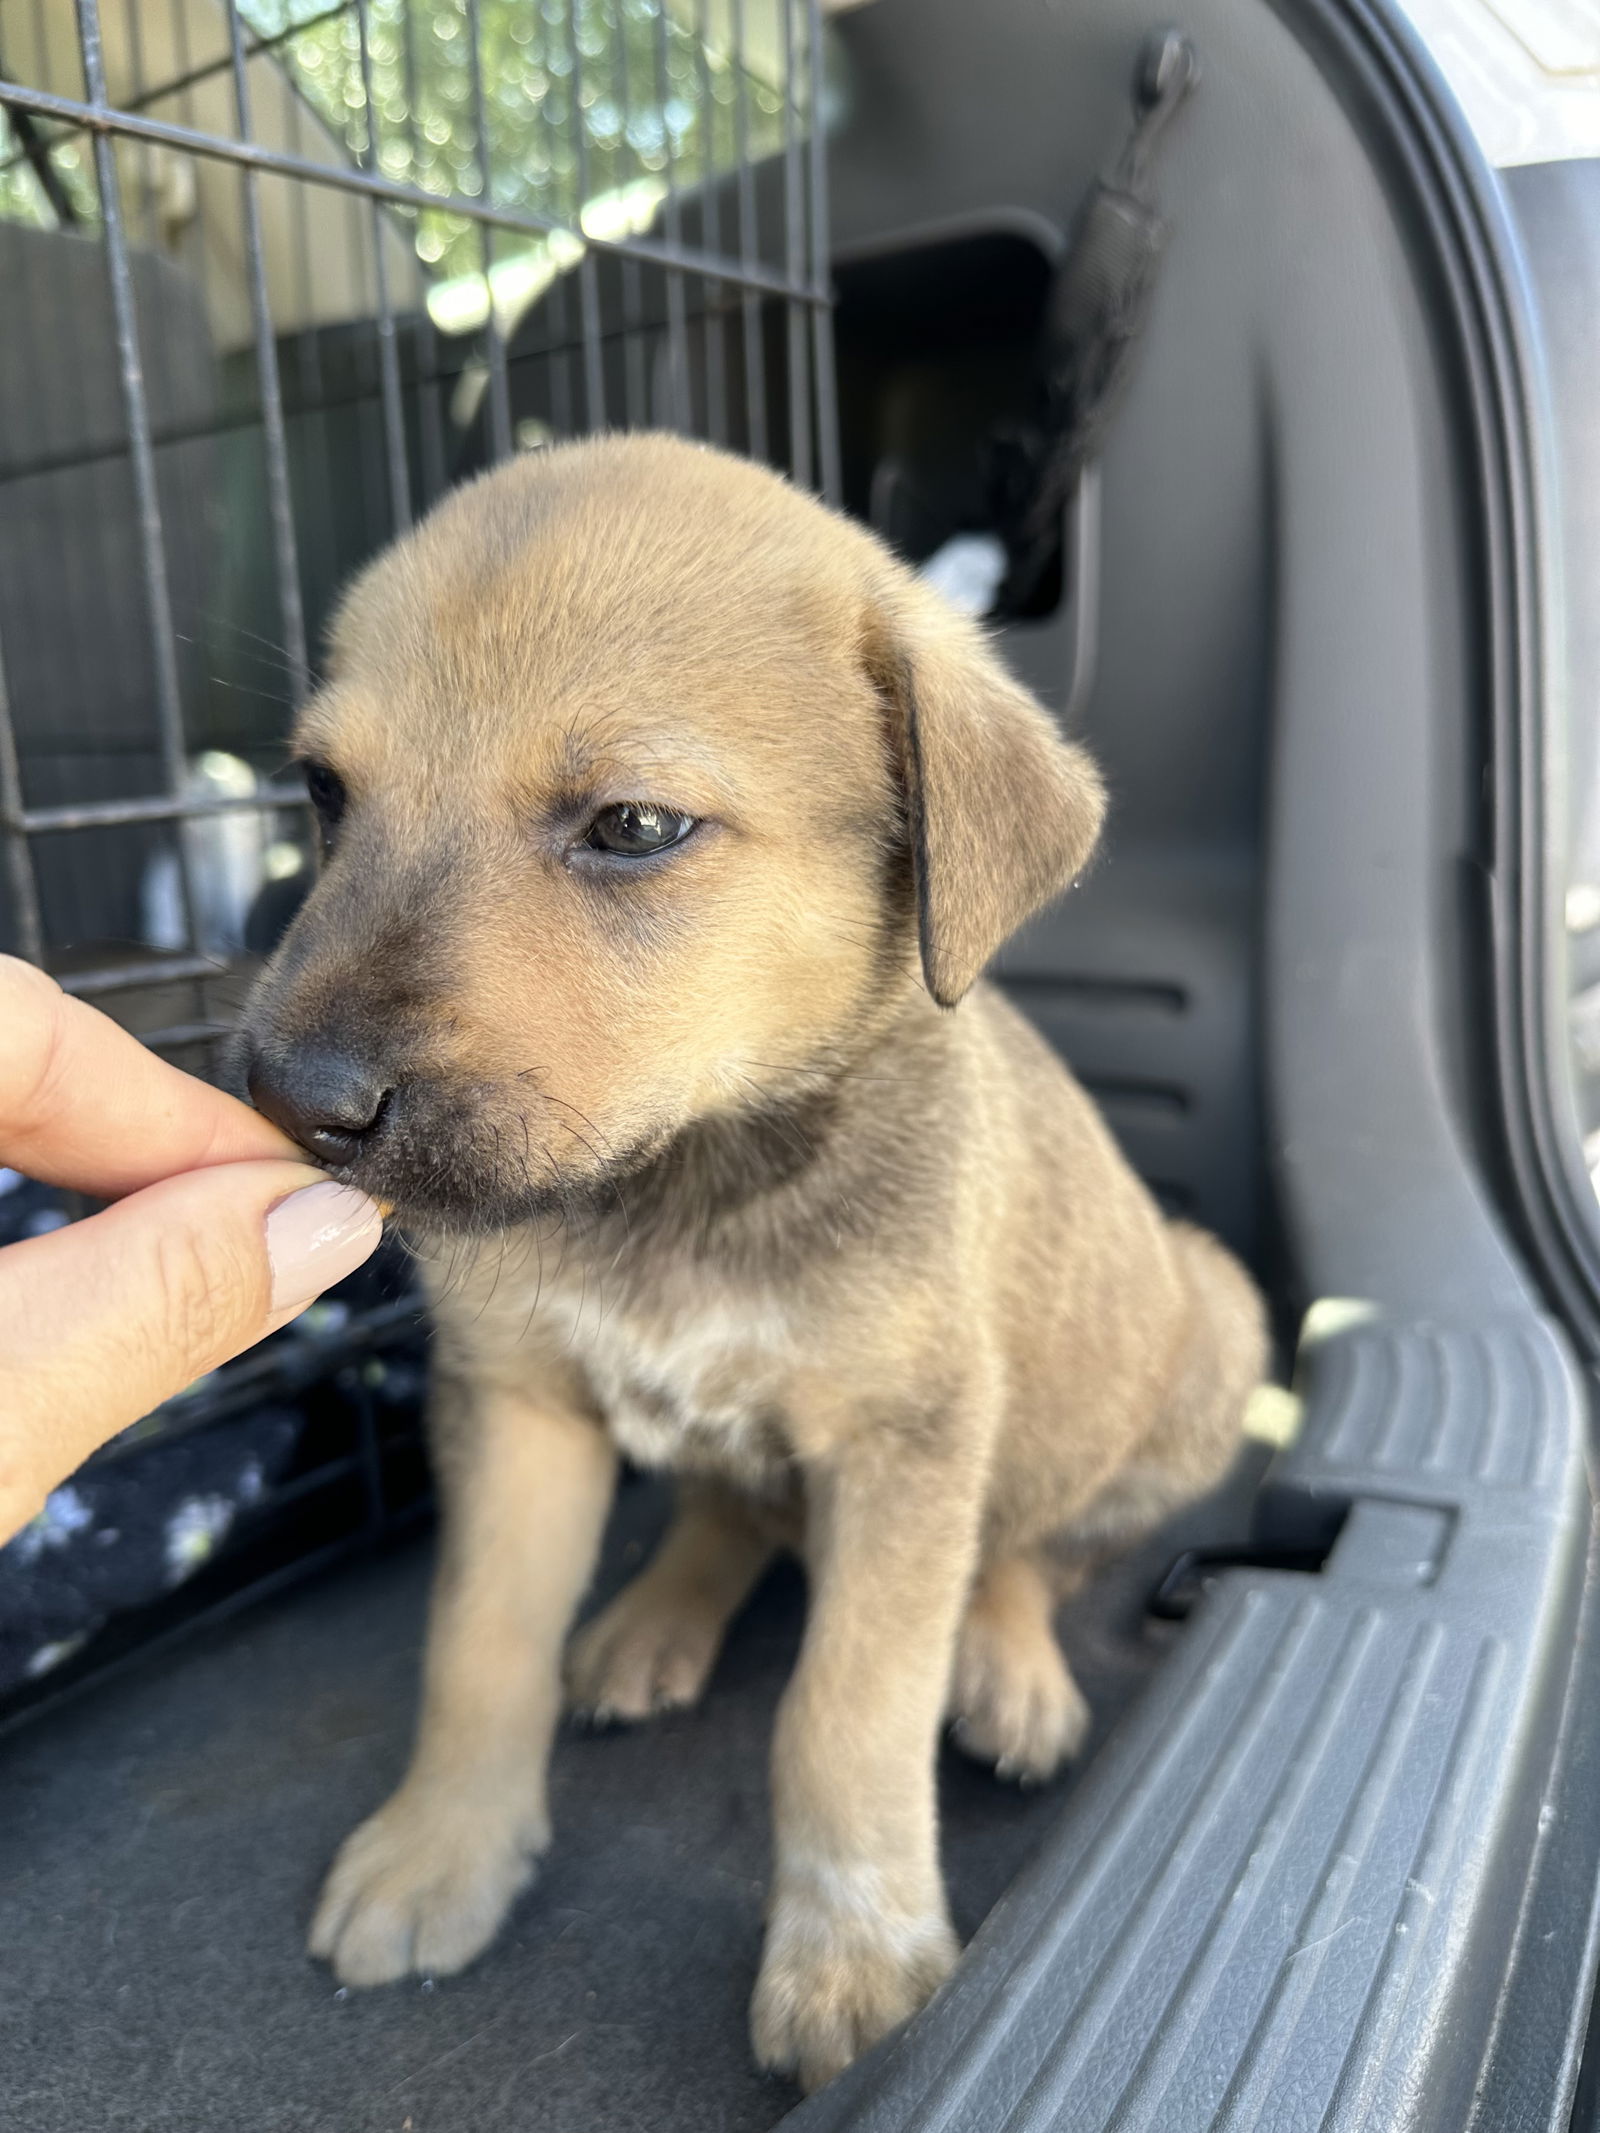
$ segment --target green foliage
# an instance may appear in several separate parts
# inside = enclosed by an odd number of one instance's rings
[[[477,0],[368,0],[364,11],[372,94],[370,121],[364,91],[361,9],[355,0],[237,0],[241,21],[271,52],[254,64],[276,64],[351,157],[430,194],[484,196],[511,210],[549,216],[574,228],[597,200],[588,225],[598,235],[640,225],[668,184],[686,187],[737,162],[742,139],[752,158],[771,154],[783,141],[782,90],[742,62],[742,42],[769,54],[782,43],[785,0]],[[414,217],[414,242],[423,271],[442,282],[483,271],[486,247],[480,223],[440,209]],[[6,114],[0,110],[0,218],[53,228],[57,218]],[[98,203],[90,142],[75,128],[40,122],[53,167],[82,227],[98,226]],[[548,271],[568,261],[559,236],[552,248],[502,234],[491,243],[497,265],[549,252]],[[164,111],[161,89],[151,84],[139,102]],[[486,142],[479,139],[480,92]]]
[[[55,228],[58,219],[23,149],[8,114],[0,109],[0,220],[19,222],[39,228]],[[51,165],[81,224],[91,226],[97,224],[98,205],[89,144],[80,137],[56,142],[49,129],[41,127],[39,132],[52,141]]]
[[[373,97],[370,128],[363,88],[361,20],[356,8],[309,0],[240,0],[241,13],[260,37],[287,37],[274,49],[302,94],[357,160],[373,161],[386,175],[433,193],[483,196],[512,209],[556,217],[575,227],[586,204],[649,180],[687,185],[736,161],[742,84],[744,125],[751,155],[768,154],[782,138],[782,96],[703,35],[704,10],[691,29],[660,0],[478,0],[477,79],[468,0],[370,0],[365,16]],[[479,228],[468,219],[439,211],[418,216],[415,243],[426,269],[443,278],[477,271],[483,263]],[[761,18],[770,36],[773,0],[745,0],[752,26]],[[480,81],[486,143],[479,143]]]

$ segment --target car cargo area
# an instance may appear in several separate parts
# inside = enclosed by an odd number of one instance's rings
[[[399,1778],[411,1739],[429,1555],[415,1545],[303,1586],[95,1690],[7,1741],[7,1926],[30,1949],[5,2015],[7,2115],[41,2133],[93,2124],[363,2128],[625,2126],[767,2128],[795,2104],[792,2085],[756,2072],[747,2045],[747,2001],[760,1941],[768,1840],[767,1767],[773,1709],[797,1646],[803,1598],[797,1573],[776,1571],[736,1627],[703,1707],[643,1729],[568,1732],[557,1747],[552,1794],[562,1840],[491,1955],[464,1975],[363,1994],[342,1990],[302,1949],[318,1878],[342,1836]],[[975,1930],[1056,1818],[1068,1786],[1009,1788],[951,1750],[940,1773],[945,1855],[959,1928]],[[1125,1563],[1070,1610],[1062,1631],[1101,1735],[1140,1690],[1178,1630],[1148,1617],[1145,1607],[1183,1536]],[[623,1487],[595,1597],[609,1597],[657,1537],[665,1508],[661,1489],[640,1479]],[[1209,1539],[1227,1535],[1230,1513],[1221,1507],[1202,1525]]]
[[[1524,511],[1497,250],[1550,206],[1535,171],[1493,190],[1397,14],[1337,0],[1184,0],[1197,77],[1140,169],[1166,238],[1114,402],[1040,573],[993,627],[1009,664],[1106,770],[1111,826],[1089,876],[1006,949],[994,976],[1079,1075],[1163,1207],[1219,1233],[1267,1293],[1279,1375],[1227,1484],[1073,1596],[1058,1629],[1095,1719],[1087,1754],[1062,1780],[1025,1790],[943,1750],[941,1852],[967,1957],[931,2009],[814,2099],[754,2069],[746,2018],[763,1923],[770,1725],[804,1619],[800,1572],[780,1566],[739,1617],[702,1707],[638,1729],[565,1730],[553,1765],[554,1847],[494,1948],[460,1975],[353,1993],[303,1952],[315,1891],[338,1842],[399,1780],[410,1743],[433,1541],[421,1433],[427,1346],[402,1252],[93,1462],[56,1529],[0,1556],[0,2123],[21,2133],[535,2133],[954,2128],[1509,2128],[1568,2093],[1587,2009],[1595,1823],[1562,1713],[1593,1653],[1585,1568],[1587,1384],[1506,1213],[1487,1000],[1488,763],[1521,671],[1507,529]],[[1030,421],[1081,209],[1130,141],[1140,56],[1169,16],[1117,0],[875,0],[834,10],[777,0],[310,7],[104,0],[104,55],[86,71],[70,0],[0,0],[0,790],[0,949],[39,960],[193,1072],[220,1073],[229,1019],[310,879],[312,832],[282,747],[341,583],[415,512],[492,461],[595,428],[669,426],[771,461],[924,564],[996,524],[996,468]],[[662,1481],[626,1476],[588,1612],[647,1558],[667,1513]],[[145,1522],[148,1571],[87,1600],[92,1535]],[[83,1211],[20,1180],[0,1200],[0,1242]],[[171,1550],[193,1505],[212,1521],[179,1574]]]

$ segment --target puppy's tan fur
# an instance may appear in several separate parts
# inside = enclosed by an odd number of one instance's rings
[[[654,1564],[576,1639],[566,1660],[573,1701],[621,1720],[695,1700],[728,1623],[776,1546],[797,1548],[810,1576],[809,1624],[773,1744],[774,1875],[752,2026],[760,2060],[819,2083],[928,1997],[957,1954],[938,1869],[933,1768],[940,1725],[1005,1772],[1042,1778],[1080,1746],[1089,1718],[1050,1629],[1060,1577],[1133,1537],[1222,1473],[1265,1356],[1258,1300],[1220,1245],[1161,1217],[1070,1075],[978,973],[1009,932],[1082,868],[1101,825],[1100,782],[969,626],[862,533],[759,469],[662,438],[596,441],[514,464],[455,496],[359,581],[337,625],[331,680],[303,717],[299,746],[340,772],[350,795],[328,867],[253,1002],[249,1037],[267,1063],[308,1042],[367,1049],[394,1090],[393,1109],[348,1174],[397,1204],[431,1260],[439,1367],[434,1422],[445,1522],[416,1757],[400,1791],[348,1841],[328,1879],[311,1942],[351,1984],[460,1967],[486,1946],[549,1836],[544,1782],[570,1623],[591,1572],[619,1453],[680,1473],[680,1513]],[[580,842],[598,807],[653,800],[705,823],[665,860],[595,872]]]

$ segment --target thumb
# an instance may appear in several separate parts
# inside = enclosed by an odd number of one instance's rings
[[[85,1221],[0,1252],[0,1542],[35,1515],[49,1492],[96,1447],[199,1377],[281,1326],[369,1256],[381,1236],[381,1210],[364,1195],[286,1160],[212,1166],[155,1183]]]

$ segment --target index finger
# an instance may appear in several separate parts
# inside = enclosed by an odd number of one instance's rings
[[[31,965],[0,955],[0,1160],[43,1182],[113,1199],[174,1174],[220,1163],[305,1156],[274,1127],[246,1105],[162,1060],[100,1012],[64,994],[54,981]]]

